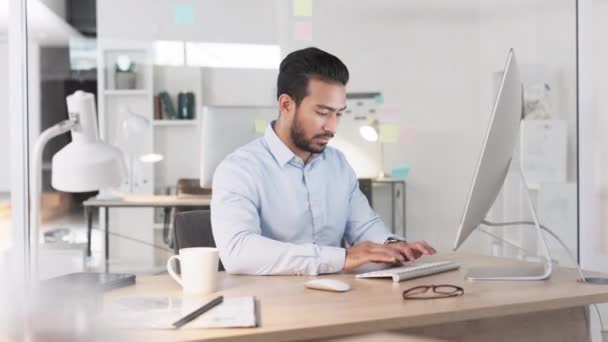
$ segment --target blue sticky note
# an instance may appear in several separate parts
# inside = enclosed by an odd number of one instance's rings
[[[175,8],[175,23],[181,25],[192,25],[194,21],[194,18],[193,9],[191,5],[177,5]]]
[[[391,178],[396,179],[403,180],[407,178],[409,174],[410,169],[410,165],[403,163],[405,164],[398,164],[393,166],[392,169],[391,174]]]
[[[375,100],[377,104],[383,104],[384,102],[383,96],[380,94],[375,96]]]

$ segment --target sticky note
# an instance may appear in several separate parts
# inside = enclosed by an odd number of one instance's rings
[[[259,134],[261,134],[265,133],[266,127],[268,126],[268,122],[266,120],[260,119],[256,119],[254,123],[255,127],[255,132]]]
[[[378,111],[379,115],[383,120],[392,119],[398,118],[401,114],[401,108],[399,104],[392,104],[382,103],[379,108]]]
[[[380,142],[385,143],[396,143],[398,142],[399,134],[399,126],[395,124],[381,124],[379,128],[379,138]]]
[[[293,37],[295,41],[311,41],[313,40],[312,35],[312,22],[296,22],[294,25],[294,32]]]
[[[382,104],[384,103],[384,99],[382,95],[380,94],[375,96],[375,102],[378,104]]]
[[[399,141],[404,144],[414,144],[416,139],[416,135],[417,131],[415,126],[411,125],[402,125],[400,131]]]
[[[179,25],[192,25],[194,21],[194,18],[193,9],[191,5],[177,5],[175,8],[175,23]]]
[[[293,16],[300,17],[308,17],[312,16],[312,0],[293,0]]]
[[[404,163],[402,164],[397,164],[392,167],[391,172],[391,178],[395,179],[399,179],[403,180],[406,179],[409,174],[410,168],[409,164]]]

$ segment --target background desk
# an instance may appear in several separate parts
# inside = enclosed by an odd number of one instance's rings
[[[164,208],[165,212],[165,220],[169,220],[171,209],[179,207],[189,207],[193,209],[210,209],[211,195],[202,195],[200,196],[129,196],[116,199],[102,199],[92,198],[83,202],[87,224],[87,257],[91,257],[91,237],[93,214],[93,209],[105,208],[105,268],[108,272],[109,248],[109,208]]]
[[[398,329],[403,334],[441,339],[465,341],[585,341],[587,336],[586,305],[608,301],[608,287],[577,283],[575,270],[558,268],[550,280],[534,282],[472,282],[464,279],[465,269],[472,266],[489,265],[503,265],[520,262],[512,260],[463,254],[458,253],[429,258],[455,260],[464,264],[460,270],[395,284],[389,279],[357,279],[349,274],[326,275],[321,277],[344,280],[351,284],[352,290],[345,293],[335,293],[306,289],[302,283],[314,277],[304,276],[239,276],[222,273],[219,293],[225,296],[255,295],[259,299],[260,324],[259,328],[162,331],[133,331],[134,338],[151,341],[201,340],[224,341],[262,341],[311,340],[348,335],[358,335]],[[106,293],[106,301],[129,296],[182,296],[181,289],[168,275],[140,277],[134,286]],[[410,287],[424,284],[455,284],[465,288],[465,296],[427,301],[402,301],[401,292]]]

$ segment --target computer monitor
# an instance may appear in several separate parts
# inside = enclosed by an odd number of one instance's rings
[[[519,70],[513,48],[508,55],[504,72],[474,174],[472,183],[468,196],[454,245],[454,250],[458,249],[474,230],[482,224],[499,194],[507,175],[512,159],[512,155],[518,140],[523,110],[523,93]],[[551,272],[551,264],[548,249],[540,231],[540,227],[528,194],[529,207],[535,219],[537,234],[546,255],[547,261],[543,269],[534,266],[529,269],[484,269],[476,270],[472,269],[467,277],[471,279],[512,280],[538,280],[547,278]],[[523,172],[519,171],[524,182]]]
[[[211,188],[212,184],[213,175],[217,167],[226,156],[234,151],[238,148],[254,140],[258,137],[262,136],[265,129],[265,123],[269,123],[278,118],[278,111],[277,107],[244,106],[209,106],[203,108],[201,127],[201,148],[200,171],[200,186],[206,188]]]

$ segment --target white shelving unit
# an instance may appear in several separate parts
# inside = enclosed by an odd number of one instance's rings
[[[138,89],[134,89],[132,90],[105,90],[104,93],[105,96],[126,96],[143,95],[147,95],[148,91],[144,89],[140,90]]]
[[[192,161],[197,158],[200,141],[199,136],[200,120],[199,116],[203,95],[202,67],[158,66],[153,64],[154,50],[152,45],[140,42],[100,41],[98,51],[101,68],[98,68],[99,90],[99,118],[101,135],[107,142],[114,143],[121,122],[124,118],[126,109],[150,120],[152,128],[145,138],[142,144],[147,151],[162,154],[165,160],[155,164],[137,164],[141,172],[138,175],[140,179],[134,192],[140,194],[165,193],[166,188],[175,186],[180,177],[198,177],[198,173],[194,170],[199,164]],[[195,118],[191,120],[178,119],[172,120],[167,119],[159,120],[154,117],[154,96],[163,91],[168,92],[176,109],[178,92],[193,92],[195,96]],[[113,80],[114,72],[114,65],[119,55],[128,55],[136,64],[137,81],[135,89],[115,89]],[[120,189],[125,192],[130,189],[126,181]],[[189,164],[184,158],[184,151],[189,155]]]
[[[116,144],[121,122],[127,117],[128,111],[140,115],[153,121],[153,89],[152,46],[139,42],[134,42],[98,40],[98,116],[100,135],[105,141],[111,144]],[[110,231],[126,236],[151,243],[154,243],[154,211],[150,209],[110,209],[109,218]],[[111,236],[110,263],[141,265],[148,268],[154,259],[154,250],[147,246],[135,243],[129,240]],[[115,66],[117,60],[120,55],[128,55],[135,64],[136,80],[135,89],[116,89],[114,80]],[[133,192],[140,195],[153,194],[154,190],[154,166],[150,164],[138,164],[138,186],[134,187]],[[144,133],[140,143],[145,148],[153,146],[154,138],[154,130],[150,129]],[[130,188],[127,177],[118,190],[127,194]],[[100,212],[100,228],[105,225],[105,216]]]
[[[200,134],[200,117],[203,100],[203,69],[199,67],[173,66],[153,66],[154,89],[154,95],[166,90],[177,109],[177,98],[179,92],[193,92],[195,100],[194,107],[194,119],[190,120],[181,119],[167,120],[153,120],[154,134],[154,151],[164,155],[164,160],[156,165],[154,181],[156,192],[164,194],[168,189],[174,189],[179,178],[199,178]]]
[[[198,119],[194,119],[192,120],[154,120],[152,123],[153,126],[196,126],[200,123]]]
[[[142,140],[136,143],[148,153],[162,154],[164,158],[161,162],[151,164],[137,163],[133,194],[141,195],[165,194],[168,187],[175,187],[178,179],[185,177],[191,178],[198,177],[198,156],[200,149],[200,123],[199,116],[202,100],[202,68],[197,68],[154,65],[154,51],[152,43],[108,40],[98,40],[98,99],[100,136],[107,142],[114,144],[122,122],[129,112],[143,116],[151,123]],[[161,227],[156,222],[154,209],[112,209],[110,213],[110,229],[117,233],[155,244],[154,229]],[[163,91],[167,91],[177,109],[177,93],[182,92],[193,92],[195,96],[195,118],[191,120],[156,120],[154,113],[154,96]],[[124,261],[128,260],[129,264],[146,264],[154,259],[154,249],[125,239],[111,237],[110,263],[114,260]],[[135,64],[136,80],[135,89],[116,89],[114,79],[116,61],[120,55],[127,55]],[[127,179],[118,190],[127,194],[130,188]],[[102,226],[104,215],[99,215]],[[132,260],[134,255],[142,259]]]

